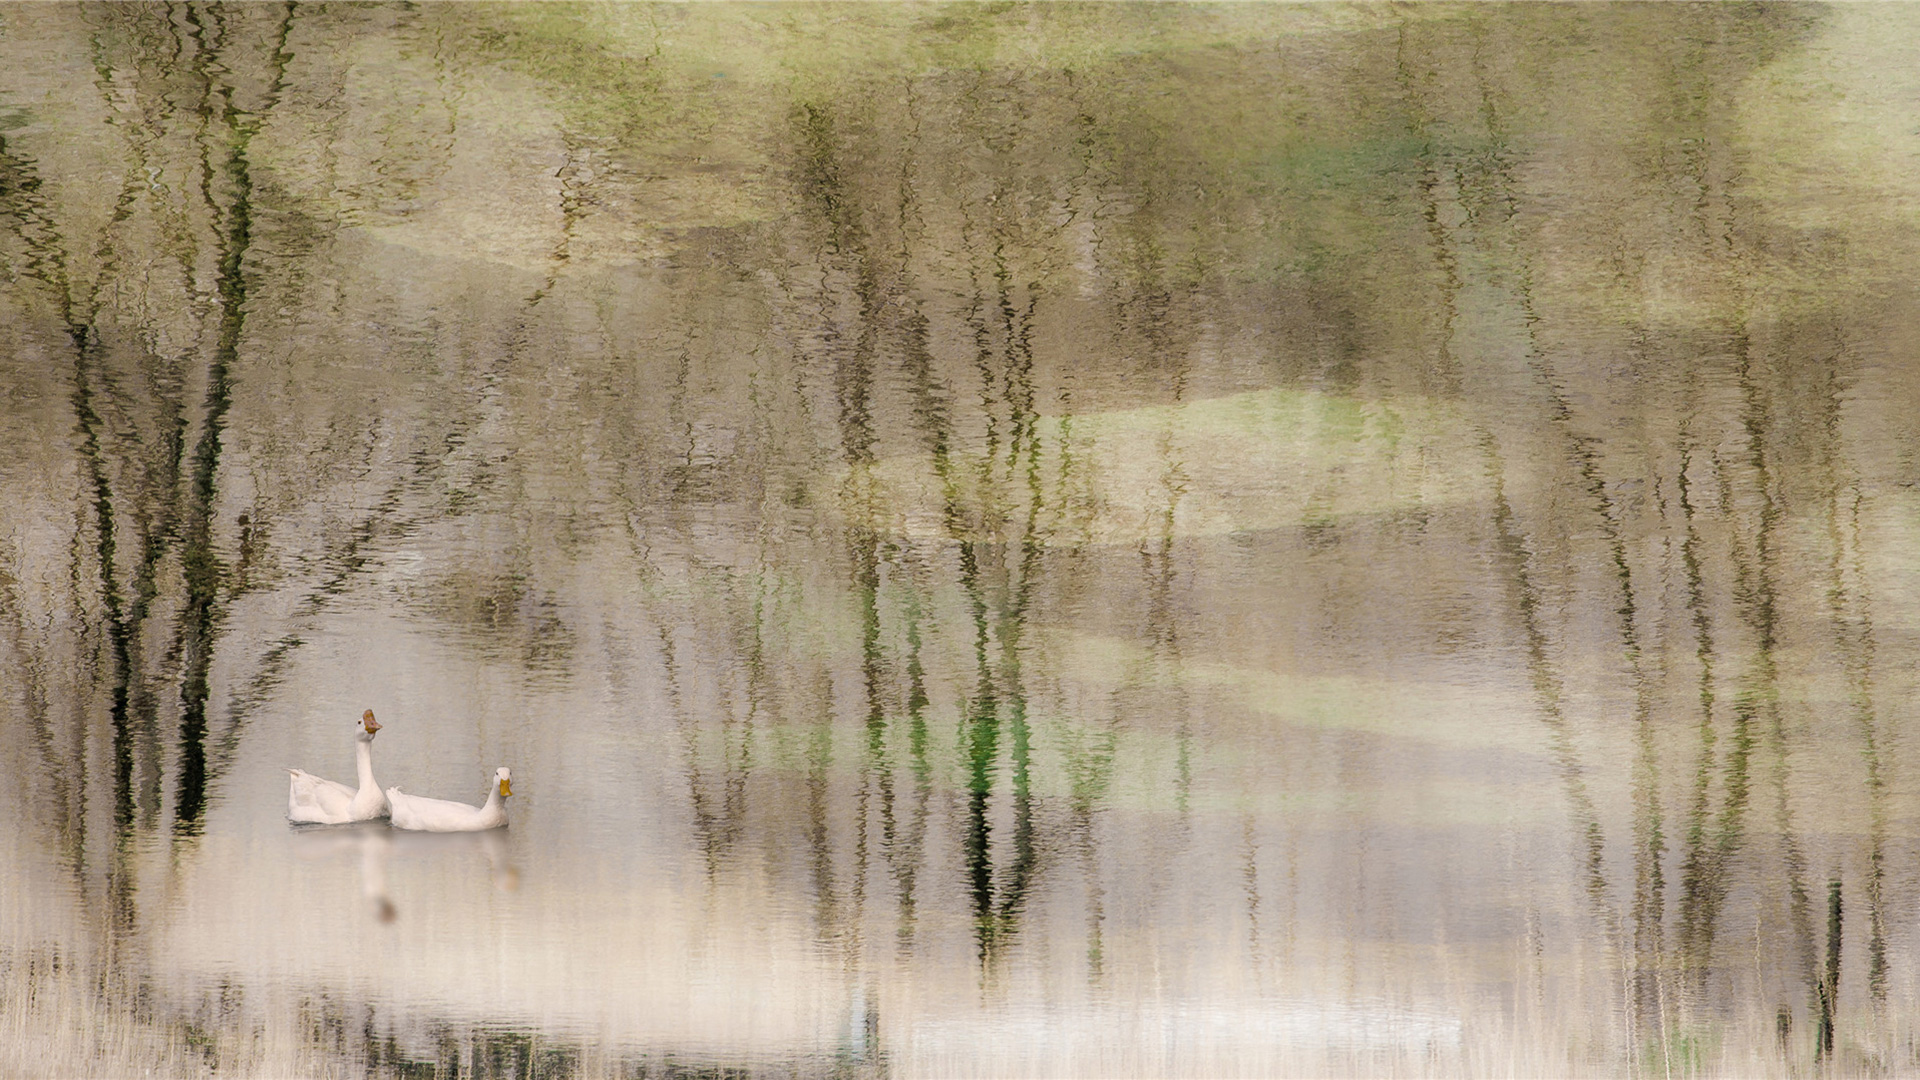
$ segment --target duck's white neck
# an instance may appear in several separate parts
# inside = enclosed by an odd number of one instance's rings
[[[500,792],[500,781],[496,778],[492,784],[488,797],[483,806],[483,810],[491,812],[501,810],[503,801]]]
[[[371,740],[358,740],[356,744],[356,757],[359,787],[361,791],[378,790],[378,785],[374,778],[371,763]]]

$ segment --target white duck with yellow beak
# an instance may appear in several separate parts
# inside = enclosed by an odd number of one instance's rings
[[[507,825],[503,799],[511,795],[511,771],[504,766],[495,771],[489,794],[484,804],[478,807],[464,803],[407,795],[397,787],[389,788],[387,794],[391,804],[390,824],[399,829],[434,832],[467,832],[487,830]]]
[[[374,779],[371,762],[371,743],[382,726],[376,720],[372,709],[367,709],[356,726],[357,789],[292,768],[287,769],[291,777],[288,810],[288,819],[296,823],[339,824],[376,819],[389,814],[388,799]]]

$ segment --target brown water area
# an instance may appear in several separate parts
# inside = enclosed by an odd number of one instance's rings
[[[1920,1071],[1920,291],[1920,8],[1890,5],[181,5],[0,6],[0,1075],[33,1077],[1910,1076]],[[352,782],[356,723],[373,708],[378,783],[478,802],[496,766],[513,769],[505,830],[445,835],[287,823],[287,766]]]

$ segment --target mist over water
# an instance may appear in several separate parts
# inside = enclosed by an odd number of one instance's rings
[[[12,5],[0,10],[0,818],[0,1072],[7,1075],[622,1076],[1900,1075],[1920,1070],[1920,800],[1914,705],[1920,645],[1919,11],[1882,5],[1069,5]],[[508,829],[464,836],[287,824],[287,765],[351,783],[354,722],[373,708],[379,783],[477,804],[497,766],[513,769]]]

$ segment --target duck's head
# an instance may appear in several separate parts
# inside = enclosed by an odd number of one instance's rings
[[[377,721],[372,710],[368,709],[364,712],[362,718],[357,722],[358,731],[356,736],[359,740],[370,742],[382,726]]]
[[[500,795],[504,798],[512,795],[510,784],[511,778],[510,768],[501,767],[496,770],[495,777]]]

